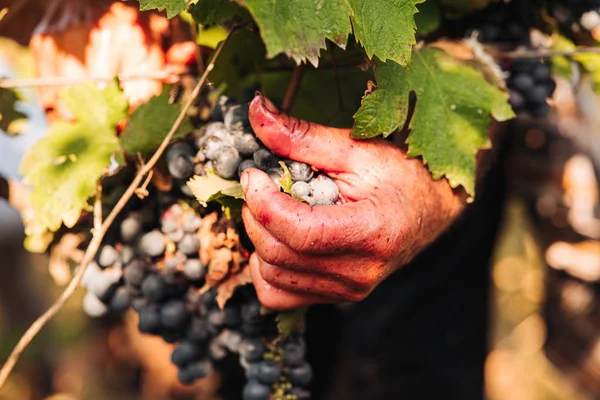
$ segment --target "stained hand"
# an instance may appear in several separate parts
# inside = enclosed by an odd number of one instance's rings
[[[252,276],[260,300],[266,308],[287,309],[315,303],[357,301],[363,299],[390,274],[405,264],[449,226],[464,208],[464,197],[454,192],[445,179],[435,181],[419,159],[408,159],[404,151],[383,139],[355,140],[349,137],[350,130],[333,128],[298,120],[279,112],[263,97],[256,95],[250,106],[250,121],[256,134],[265,145],[278,155],[309,164],[335,179],[345,203],[339,205],[310,207],[281,192],[265,173],[256,169],[247,170],[241,177],[246,199],[242,214],[247,232],[256,249],[250,260]]]

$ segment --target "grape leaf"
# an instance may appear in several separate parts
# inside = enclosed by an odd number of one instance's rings
[[[143,155],[151,154],[158,148],[173,125],[181,111],[181,107],[178,103],[172,104],[169,103],[170,93],[169,88],[165,88],[161,94],[152,98],[148,101],[137,108],[132,114],[120,138],[121,145],[127,154],[132,155],[139,153]],[[182,137],[190,132],[193,128],[188,118],[185,118],[183,122],[177,130],[173,138],[175,139]]]
[[[283,175],[279,182],[284,192],[291,195],[291,188],[293,184],[293,180],[292,179],[291,174],[286,164],[282,161],[280,161],[279,164],[281,167],[283,171]]]
[[[111,161],[111,156],[120,149],[116,131],[117,123],[127,116],[128,104],[117,82],[113,81],[102,91],[92,84],[71,87],[60,93],[61,99],[77,120],[76,122],[59,121],[51,125],[45,137],[34,144],[25,155],[21,165],[21,171],[25,178],[25,182],[33,186],[31,201],[33,212],[32,223],[55,232],[63,223],[70,228],[78,221],[82,210],[89,209],[88,199],[95,194],[96,182]]]
[[[416,92],[416,106],[410,125],[411,131],[407,141],[409,148],[408,156],[421,156],[435,178],[446,176],[453,188],[462,185],[472,197],[475,190],[475,158],[479,149],[490,145],[486,130],[492,121],[490,115],[500,122],[515,116],[507,101],[508,95],[500,89],[487,82],[477,67],[482,68],[480,64],[456,59],[439,49],[426,47],[413,51],[413,63],[409,72],[397,64],[376,60],[375,71],[378,85],[375,91],[364,98],[363,103],[355,115],[355,125],[351,131],[354,138],[369,138],[380,134],[387,136],[397,129],[403,126],[408,116],[409,92]]]
[[[192,4],[188,10],[192,17],[198,24],[207,25],[219,24],[231,19],[236,16],[249,17],[247,10],[246,10],[238,4],[231,0],[200,0],[197,4]]]
[[[245,5],[258,25],[267,49],[267,57],[272,58],[282,52],[299,63],[307,60],[317,67],[318,63],[319,51],[326,48],[326,38],[345,49],[348,35],[351,31],[350,16],[352,12],[347,1],[323,0],[268,1],[262,0],[238,0],[238,3]],[[396,20],[395,24],[402,25],[401,21]]]
[[[416,25],[413,17],[418,11],[416,4],[421,3],[425,0],[348,0],[353,10],[352,19],[352,24],[356,38],[363,46],[368,57],[372,58],[375,54],[381,61],[392,60],[406,68],[410,63],[412,45],[416,43],[415,38]]]
[[[224,179],[215,174],[212,170],[206,170],[207,174],[204,176],[197,175],[191,178],[187,183],[194,195],[203,206],[212,201],[218,200],[224,197],[231,197],[235,199],[244,199],[244,194],[239,182]]]
[[[167,18],[170,19],[178,15],[181,11],[185,10],[186,6],[186,0],[139,0],[140,6],[140,11],[145,11],[149,10],[156,9],[160,11],[166,10]]]
[[[24,123],[26,120],[27,115],[15,109],[18,100],[20,100],[18,95],[14,91],[0,87],[0,130],[1,130],[11,135],[15,135],[21,133],[24,127]]]

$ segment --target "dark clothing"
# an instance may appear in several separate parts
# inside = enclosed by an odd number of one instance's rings
[[[490,172],[477,199],[451,228],[411,263],[388,278],[366,299],[345,312],[334,306],[312,307],[307,319],[307,333],[309,360],[315,369],[314,398],[339,400],[414,399],[482,399],[484,395],[484,364],[487,350],[489,281],[490,259],[501,216],[504,191],[502,164],[498,163]]]

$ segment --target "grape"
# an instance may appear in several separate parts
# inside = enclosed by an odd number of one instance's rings
[[[195,380],[197,379],[201,379],[209,375],[213,371],[213,367],[212,363],[208,360],[200,360],[187,365],[184,369],[185,372]]]
[[[142,231],[142,222],[140,214],[131,214],[121,222],[120,227],[120,235],[122,242],[129,243],[135,240],[135,239]]]
[[[80,285],[87,288],[95,279],[97,275],[102,273],[102,269],[100,268],[96,262],[90,262],[87,267],[85,271],[81,280]]]
[[[547,82],[552,80],[552,72],[551,68],[549,64],[539,63],[534,67],[534,69],[532,75],[535,81],[538,82]]]
[[[514,87],[521,92],[526,92],[530,90],[535,86],[535,82],[533,78],[527,74],[521,73],[514,76],[511,80]]]
[[[335,182],[328,178],[321,178],[323,179],[313,180],[311,184],[313,191],[313,197],[316,205],[329,205],[333,204],[338,200],[339,196],[339,190]]]
[[[185,232],[182,228],[178,228],[173,232],[169,233],[166,235],[168,239],[176,243],[177,243],[180,241],[181,241],[185,234]]]
[[[198,238],[196,234],[185,234],[182,238],[177,245],[178,250],[187,255],[192,256],[194,255],[197,256],[200,249],[200,243]]]
[[[226,144],[223,140],[217,137],[212,136],[208,137],[200,149],[204,152],[206,159],[210,160],[214,160],[218,155],[220,151]],[[207,164],[205,167],[206,169],[210,169]]]
[[[140,309],[139,314],[138,329],[143,333],[156,333],[160,328],[160,314],[158,305],[154,304],[150,304]]]
[[[209,327],[208,323],[204,320],[197,318],[193,318],[189,327],[187,331],[186,336],[190,341],[195,342],[203,342],[208,339],[210,335],[209,331]]]
[[[307,182],[311,180],[314,176],[314,172],[311,167],[307,164],[296,161],[291,161],[288,165],[288,169],[289,169],[292,180],[296,182],[301,181]]]
[[[292,367],[296,367],[301,366],[304,361],[306,350],[304,341],[300,337],[296,340],[291,340],[287,342],[282,345],[284,362],[287,366]]]
[[[302,388],[298,387],[292,387],[290,390],[290,394],[294,396],[295,396],[295,400],[306,400],[310,399],[311,395],[310,392]]]
[[[184,269],[183,273],[189,280],[194,281],[201,280],[204,276],[205,272],[205,268],[200,259],[194,258],[186,261],[184,265]]]
[[[219,176],[225,179],[232,179],[235,175],[237,171],[238,167],[241,162],[241,159],[238,152],[234,147],[230,146],[223,146],[217,154],[213,162],[214,168],[214,172]]]
[[[161,222],[161,231],[165,234],[171,233],[176,231],[179,228],[177,219],[173,218],[163,218]]]
[[[129,263],[124,270],[124,278],[126,282],[134,286],[141,286],[143,281],[146,276],[147,270],[147,266],[142,260],[136,259]]]
[[[296,196],[301,197],[309,196],[310,194],[310,189],[309,184],[303,181],[298,181],[293,184],[291,188],[291,193]]]
[[[269,387],[255,381],[248,381],[244,387],[243,392],[243,400],[269,400],[271,391]]]
[[[234,146],[240,154],[248,156],[251,155],[260,148],[260,146],[254,135],[250,133],[242,133],[244,134],[234,137]]]
[[[225,325],[230,328],[234,328],[238,326],[241,322],[241,317],[239,311],[236,307],[230,306],[226,304],[223,310],[224,313]]]
[[[97,297],[90,292],[88,292],[84,297],[82,307],[85,313],[89,316],[94,318],[99,317],[107,313],[108,307]]]
[[[161,337],[166,343],[173,344],[178,342],[182,339],[183,335],[182,331],[179,329],[175,329],[163,328],[159,333]]]
[[[253,160],[256,167],[264,171],[272,167],[276,164],[276,159],[275,155],[265,148],[261,148],[254,152],[253,156]]]
[[[137,297],[139,298],[134,298],[131,303],[131,307],[137,312],[140,313],[141,310],[149,304],[147,299],[142,297]]]
[[[142,254],[151,257],[157,257],[163,254],[165,250],[165,240],[163,234],[158,230],[153,230],[141,236],[138,246],[138,251]]]
[[[178,372],[177,377],[180,382],[185,385],[191,385],[195,380],[190,371],[188,371],[185,369],[180,369]]]
[[[290,368],[287,375],[291,383],[298,386],[305,387],[309,385],[312,378],[312,367],[307,363],[305,363],[300,366],[295,368]]]
[[[256,165],[253,160],[244,160],[239,164],[238,169],[238,175],[240,175],[246,170],[250,168],[257,168]]]
[[[162,300],[166,296],[167,292],[167,285],[164,279],[160,275],[156,274],[150,274],[143,281],[141,286],[142,292],[150,301],[154,302]]]
[[[281,179],[283,178],[284,174],[281,168],[272,168],[268,170],[267,169],[267,174],[276,185],[280,191],[282,187],[281,184]]]
[[[247,379],[247,380],[251,381],[252,380],[256,381],[258,380],[259,368],[261,363],[259,362],[256,362],[252,363],[247,363],[247,365],[245,365],[245,375]]]
[[[103,245],[98,252],[97,261],[98,265],[105,268],[109,267],[115,264],[119,259],[119,254],[113,246],[109,245]]]
[[[186,143],[179,143],[171,146],[167,151],[166,158],[168,171],[175,179],[187,179],[193,175],[194,169],[194,163],[193,159],[194,155],[193,149]]]
[[[222,360],[227,356],[227,352],[225,348],[215,341],[211,341],[209,344],[209,352],[210,358],[217,361]]]
[[[225,315],[223,311],[218,309],[214,309],[210,311],[209,312],[207,318],[210,327],[216,328],[218,330],[225,325]]]
[[[245,338],[241,345],[240,353],[245,360],[251,362],[262,360],[266,347],[260,339],[249,338]]]
[[[172,257],[164,260],[164,270],[165,274],[172,276],[178,271],[179,265],[183,265],[187,260],[187,256],[179,252],[178,252]]]
[[[232,130],[237,127],[243,126],[244,122],[248,120],[248,108],[240,105],[235,105],[227,108],[227,110],[225,111],[223,119],[225,126],[228,130]]]
[[[239,332],[227,330],[223,330],[215,339],[221,346],[226,348],[232,352],[238,352],[240,345],[242,341],[242,336]]]
[[[250,302],[243,304],[241,310],[241,314],[243,321],[250,322],[255,320],[261,317],[260,315],[262,306],[261,306],[260,302],[256,301],[250,301]]]
[[[207,137],[216,137],[222,139],[224,139],[227,135],[227,129],[224,123],[222,122],[211,122],[206,125],[204,129],[204,136]]]
[[[130,246],[123,246],[121,250],[120,256],[121,262],[125,265],[131,263],[134,259],[136,255],[134,248]]]
[[[130,306],[131,302],[131,297],[130,293],[126,287],[120,285],[116,290],[110,302],[110,308],[117,312],[121,312],[126,310]]]
[[[174,350],[171,356],[171,359],[174,364],[180,367],[185,365],[196,359],[197,359],[203,355],[202,348],[196,344],[185,340],[180,342]]]
[[[105,299],[107,296],[113,284],[115,284],[122,276],[120,271],[115,269],[108,269],[101,271],[95,275],[93,280],[89,283],[87,287],[89,292],[95,296],[100,299]]]
[[[161,308],[160,313],[160,320],[163,327],[175,329],[183,327],[186,323],[188,321],[189,315],[185,305],[182,301],[173,300],[164,304]]]
[[[271,385],[275,383],[280,377],[282,372],[281,365],[275,361],[269,360],[265,360],[260,363],[258,371],[258,380],[262,383],[267,385]]]
[[[183,215],[182,222],[182,226],[183,230],[187,233],[195,233],[199,228],[201,224],[201,218],[194,213],[192,212],[188,212]]]

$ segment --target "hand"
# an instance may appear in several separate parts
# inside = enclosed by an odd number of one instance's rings
[[[401,149],[382,139],[354,140],[349,137],[350,130],[333,128],[302,121],[278,112],[273,105],[258,94],[250,104],[250,121],[256,134],[265,145],[278,155],[309,164],[335,179],[345,203],[339,205],[310,207],[281,192],[265,173],[256,169],[247,170],[240,176],[246,199],[242,214],[247,232],[256,249],[250,260],[252,278],[262,305],[271,309],[288,309],[316,303],[358,301],[363,299],[390,274],[408,262],[451,224],[464,208],[465,197],[454,192],[445,179],[435,181],[420,159],[409,159]]]
[[[169,35],[173,36],[172,28],[166,18],[156,13],[141,13],[132,5],[128,5],[120,1],[108,0],[50,0],[44,18],[34,33],[30,45],[34,58],[38,77],[56,78],[112,77],[121,74],[139,75],[155,72],[183,72],[185,65],[194,61],[195,43],[188,41],[176,43],[166,53],[162,47],[163,38]],[[122,81],[122,87],[133,109],[161,91],[163,82],[153,79]],[[72,115],[59,103],[58,93],[61,88],[54,86],[38,87],[38,97],[44,108],[52,117],[69,119]]]

